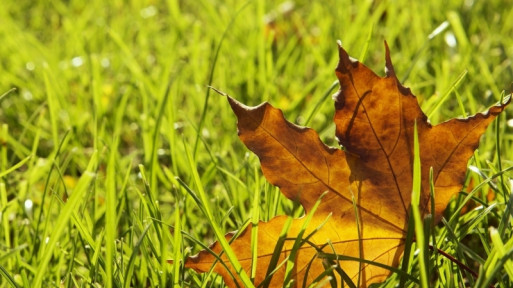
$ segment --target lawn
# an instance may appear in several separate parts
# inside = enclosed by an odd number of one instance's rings
[[[336,90],[337,39],[351,55],[384,76],[384,40],[390,45],[391,57],[399,80],[415,94],[432,124],[481,112],[510,93],[513,80],[513,7],[506,1],[410,1],[404,0],[356,1],[236,1],[232,0],[162,1],[19,1],[5,0],[0,11],[0,268],[0,287],[223,287],[222,278],[213,273],[198,274],[182,266],[182,261],[216,240],[215,228],[223,233],[240,229],[255,217],[265,221],[277,215],[302,216],[302,212],[263,178],[258,159],[238,140],[236,120],[226,99],[208,87],[215,87],[251,106],[267,101],[282,109],[288,121],[314,128],[326,144],[337,147],[332,119],[334,111],[331,96]],[[510,106],[488,129],[469,164],[465,187],[448,207],[440,224],[426,241],[453,258],[428,250],[422,266],[414,244],[403,274],[393,273],[381,287],[395,287],[406,272],[414,279],[427,272],[430,287],[513,287],[513,196],[513,120]],[[412,288],[420,282],[409,280],[402,284]],[[474,276],[458,262],[476,272]],[[211,217],[204,215],[207,206]]]

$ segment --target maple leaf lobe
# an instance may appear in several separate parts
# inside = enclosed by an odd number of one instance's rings
[[[415,96],[411,93],[410,89],[403,86],[396,77],[390,56],[389,47],[385,41],[385,63],[387,77],[380,77],[358,61],[352,59],[339,43],[339,55],[340,59],[335,71],[339,81],[340,89],[334,96],[336,113],[335,118],[337,129],[336,137],[340,144],[352,153],[357,154],[361,157],[375,157],[375,153],[367,153],[376,150],[384,150],[390,155],[397,146],[397,141],[406,126],[413,126],[414,121],[420,122],[424,125],[430,126],[425,115],[419,107]],[[397,97],[401,94],[405,97]]]

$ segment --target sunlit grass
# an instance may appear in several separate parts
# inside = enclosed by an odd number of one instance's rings
[[[334,146],[333,105],[329,96],[333,93],[334,69],[338,59],[336,40],[340,40],[351,56],[361,58],[375,71],[384,71],[384,39],[389,44],[396,73],[420,100],[433,125],[453,117],[474,114],[499,101],[513,80],[513,11],[507,1],[361,1],[357,5],[349,1],[224,1],[108,2],[93,0],[85,2],[38,2],[2,1],[0,20],[0,287],[76,287],[89,286],[122,287],[220,287],[223,281],[212,272],[201,275],[182,268],[183,260],[223,235],[257,219],[268,220],[279,214],[302,215],[260,175],[258,159],[238,141],[235,120],[225,99],[208,89],[209,84],[252,106],[266,100],[283,109],[289,121],[313,127],[327,144]],[[427,279],[432,287],[488,286],[512,287],[512,226],[512,129],[508,124],[510,108],[489,128],[472,160],[465,189],[449,206],[441,224],[426,232],[426,244],[436,246],[425,252]],[[399,269],[420,280],[420,266],[415,242],[407,266]],[[414,286],[412,279],[396,272],[383,286],[391,287],[403,280],[406,286]],[[441,249],[479,274],[477,278],[435,251]],[[201,202],[194,198],[192,192],[202,197]]]

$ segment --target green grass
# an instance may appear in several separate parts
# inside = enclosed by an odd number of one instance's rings
[[[5,287],[221,287],[221,278],[211,273],[200,275],[182,268],[182,261],[166,262],[192,255],[226,232],[236,230],[256,219],[267,220],[278,214],[300,215],[295,206],[265,181],[259,170],[258,158],[248,153],[237,137],[235,118],[224,98],[210,91],[209,84],[252,106],[266,100],[283,109],[288,120],[313,127],[327,144],[335,146],[331,90],[338,58],[336,40],[340,39],[351,56],[360,58],[375,71],[384,71],[384,39],[388,42],[397,75],[417,95],[432,123],[479,112],[498,101],[513,81],[513,8],[505,1],[361,1],[296,1],[291,11],[281,12],[279,1],[130,1],[66,1],[6,1],[0,10],[0,202],[0,286]],[[513,287],[512,182],[513,136],[509,108],[490,126],[470,164],[466,189],[449,206],[442,222],[434,228],[424,221],[424,242],[437,248],[417,255],[415,242],[405,262],[382,286],[391,287],[401,282],[408,287],[416,285],[412,278],[434,287],[490,287]],[[475,277],[441,254],[439,248],[479,274]],[[470,203],[476,206],[463,215],[459,212]]]

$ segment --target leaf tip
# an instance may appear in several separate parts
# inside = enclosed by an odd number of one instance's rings
[[[245,105],[228,95],[226,95],[229,103],[238,120],[239,133],[243,130],[247,129],[250,130],[255,130],[260,124],[265,114],[266,108],[265,108],[268,104],[265,102],[255,107],[252,107]]]
[[[251,107],[247,106],[228,95],[226,95],[228,101],[232,109],[236,115],[238,117],[248,111],[250,108]]]
[[[340,40],[336,40],[339,48],[339,61],[337,66],[336,71],[342,73],[347,73],[351,67],[355,68],[358,64],[358,60],[354,59],[355,58],[350,57],[346,50],[342,47],[342,44]]]
[[[389,47],[385,39],[384,43],[385,49],[385,62],[386,60],[385,68],[385,72],[388,77],[394,77],[396,76],[393,65],[391,60]]]
[[[398,90],[404,95],[413,95],[410,89],[402,85],[397,78],[394,67],[393,66],[390,54],[390,50],[387,42],[385,39],[384,43],[385,49],[385,72],[387,77],[392,77],[396,79]]]

